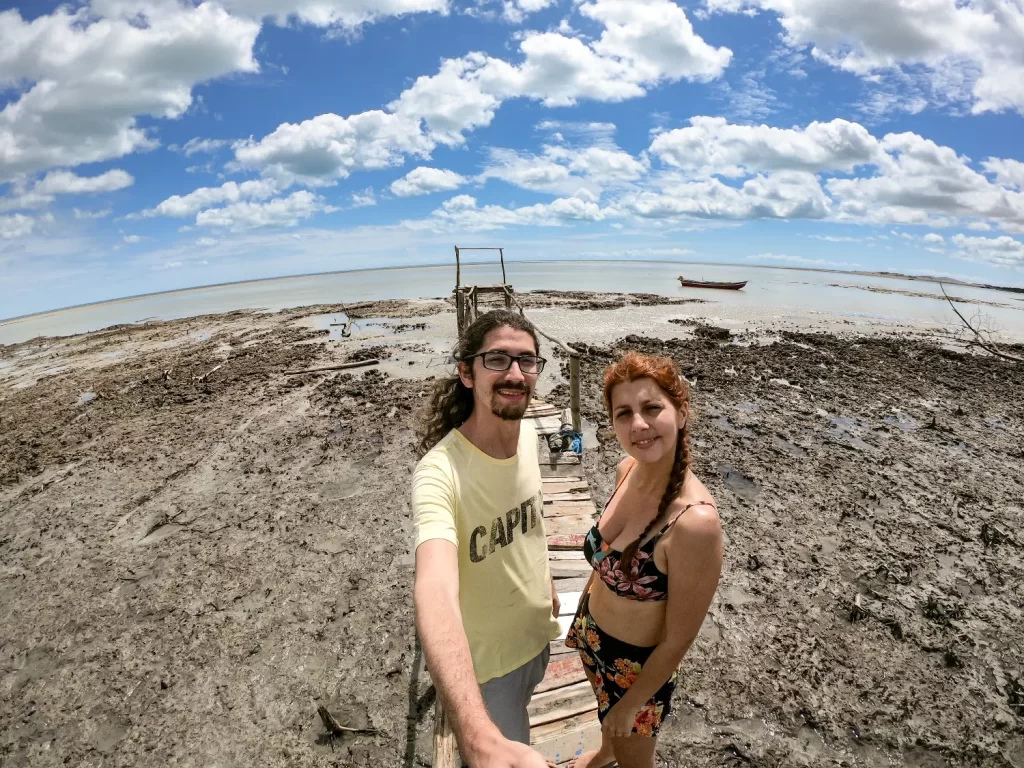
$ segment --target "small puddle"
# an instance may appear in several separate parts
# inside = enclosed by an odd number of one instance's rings
[[[871,451],[875,449],[865,441],[858,435],[866,430],[866,425],[854,418],[834,416],[829,418],[833,426],[826,432],[839,442],[861,451]]]
[[[882,420],[887,424],[895,426],[901,430],[906,431],[912,431],[920,428],[920,424],[912,417],[898,411],[895,416],[887,416]]]
[[[745,413],[755,413],[761,410],[761,405],[753,402],[741,402],[734,406],[736,410]]]
[[[738,427],[732,423],[728,417],[724,416],[719,416],[712,420],[713,424],[723,431],[732,434],[736,434],[745,437],[754,437],[755,433],[751,430],[745,427]]]
[[[330,314],[315,315],[303,319],[302,324],[320,330],[328,330],[328,339],[338,341],[349,337],[341,335],[349,319],[345,313],[332,313]],[[350,328],[353,334],[356,331],[354,322]]]
[[[80,394],[76,405],[80,406],[88,403],[93,401],[97,397],[96,393],[89,391]]]
[[[760,486],[752,479],[748,477],[733,466],[725,463],[716,464],[716,469],[723,480],[726,487],[738,496],[749,501],[755,499],[760,492]]]
[[[797,458],[804,458],[808,455],[805,449],[779,437],[773,437],[773,447],[782,452]]]

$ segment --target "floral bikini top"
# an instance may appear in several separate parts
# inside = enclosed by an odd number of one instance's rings
[[[637,601],[656,601],[667,600],[669,577],[656,566],[654,555],[657,542],[690,507],[704,505],[715,506],[710,502],[696,502],[688,505],[660,529],[654,536],[637,548],[631,564],[626,569],[620,560],[621,552],[613,549],[605,542],[599,529],[600,518],[635,465],[635,461],[608,499],[600,516],[585,538],[583,549],[585,557],[599,576],[618,596]]]

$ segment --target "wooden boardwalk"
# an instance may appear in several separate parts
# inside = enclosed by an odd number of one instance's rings
[[[549,564],[561,602],[559,622],[561,629],[560,637],[551,643],[551,654],[546,676],[536,690],[529,706],[532,746],[547,758],[562,765],[582,751],[600,747],[600,727],[598,722],[596,700],[577,652],[565,646],[564,639],[591,571],[582,553],[583,538],[593,524],[596,508],[582,470],[579,456],[575,453],[549,454],[544,437],[558,431],[562,423],[561,410],[535,399],[527,411],[526,418],[532,419],[541,440],[539,455],[543,487],[545,525],[548,543]]]

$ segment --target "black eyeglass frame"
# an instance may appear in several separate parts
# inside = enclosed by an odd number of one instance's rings
[[[470,363],[474,358],[478,357],[482,358],[482,363],[487,370],[498,371],[508,371],[514,362],[520,365],[520,369],[524,375],[539,375],[544,369],[547,363],[547,359],[535,354],[512,355],[509,353],[498,350],[488,350],[461,358],[460,362],[465,362]],[[509,365],[503,368],[493,368],[488,366],[484,357],[489,354],[498,354],[503,355],[509,358]],[[521,361],[522,358],[526,358],[533,359],[538,361],[538,367],[536,371],[523,371]]]

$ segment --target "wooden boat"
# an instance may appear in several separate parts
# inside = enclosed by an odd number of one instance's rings
[[[745,287],[748,281],[727,282],[729,281],[714,281],[692,280],[687,279],[680,275],[678,278],[682,287],[711,288],[718,289],[739,290]]]

